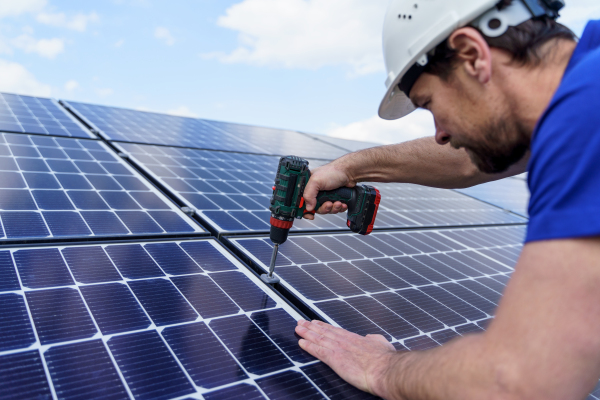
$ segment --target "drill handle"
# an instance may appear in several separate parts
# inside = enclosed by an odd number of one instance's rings
[[[317,195],[317,204],[315,208],[317,210],[326,202],[330,201],[334,203],[338,201],[342,202],[343,204],[347,204],[349,209],[353,208],[355,202],[356,204],[356,189],[354,188],[342,187],[337,189],[328,191],[319,191]]]

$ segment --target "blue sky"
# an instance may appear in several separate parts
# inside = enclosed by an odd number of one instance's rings
[[[291,129],[388,143],[433,133],[431,119],[425,111],[399,121],[387,122],[374,117],[384,89],[383,81],[385,77],[380,47],[380,31],[387,0],[212,0],[182,1],[120,0],[94,1],[21,0],[0,2],[0,90],[235,122]],[[586,18],[600,18],[600,6],[596,0],[569,1],[562,20],[580,34]]]

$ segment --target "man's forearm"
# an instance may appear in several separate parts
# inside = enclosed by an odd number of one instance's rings
[[[462,188],[520,173],[525,170],[526,160],[503,174],[490,175],[479,172],[464,149],[457,150],[447,145],[438,145],[433,137],[427,137],[403,143],[372,148],[349,154],[335,161],[357,182],[369,181],[374,182],[402,182],[442,188]]]

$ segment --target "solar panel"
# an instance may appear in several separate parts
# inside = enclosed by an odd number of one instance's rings
[[[137,234],[199,233],[204,231],[180,211],[178,207],[138,175],[136,171],[121,159],[105,144],[98,141],[4,133],[0,135],[0,217],[2,224],[0,239],[13,240],[52,238],[107,236],[117,237]]]
[[[55,100],[51,99],[35,97],[4,93],[0,93],[0,131],[4,131],[61,136],[84,138],[98,138],[90,132],[78,121],[66,112]]]
[[[287,242],[280,246],[275,273],[281,280],[281,284],[310,309],[330,323],[360,334],[379,333],[394,343],[410,349],[424,349],[444,343],[454,337],[483,328],[494,312],[520,252],[525,231],[524,226],[497,227],[397,232],[379,232],[366,236],[350,234],[335,234],[311,236],[299,235],[290,236]],[[244,258],[266,271],[269,263],[272,247],[269,239],[262,237],[230,237],[230,241]]]
[[[270,212],[268,208],[279,157],[175,148],[171,147],[117,143],[117,147],[139,166],[168,189],[173,195],[193,209],[218,232],[267,232],[269,227]],[[523,223],[525,219],[450,190],[437,189],[408,184],[389,184],[375,183],[383,196],[374,228],[385,228]],[[296,220],[292,229],[296,231],[346,230],[346,214],[319,216],[313,221]],[[316,161],[311,161],[311,165],[321,165]]]
[[[518,214],[527,217],[528,215],[529,191],[526,180],[520,177],[515,179],[511,177],[478,185],[463,189],[457,189],[458,192],[471,196],[475,198]]]
[[[360,398],[372,398],[342,381],[330,370],[298,347],[294,329],[299,315],[232,255],[213,239],[200,240],[123,243],[92,245],[16,248],[0,252],[0,276],[18,276],[17,281],[0,287],[0,380],[3,384],[3,398],[145,398],[167,399],[201,394],[206,398],[313,398],[338,398],[345,393],[358,393]]]
[[[280,155],[295,154],[300,156],[327,159],[340,157],[348,152],[335,146],[315,140],[298,132],[222,122],[189,118],[82,103],[61,101],[63,104],[83,119],[107,140],[140,143],[155,144],[194,148]]]

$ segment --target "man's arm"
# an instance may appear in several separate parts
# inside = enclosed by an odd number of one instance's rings
[[[433,137],[427,137],[403,143],[372,148],[348,154],[322,167],[315,169],[305,189],[304,196],[309,211],[313,209],[316,204],[316,196],[319,190],[329,190],[344,186],[353,186],[359,182],[396,182],[411,183],[441,188],[463,188],[486,182],[495,180],[525,172],[529,154],[503,174],[485,174],[479,171],[472,162],[464,149],[457,150],[448,145],[438,145]],[[332,209],[333,204],[327,203],[321,208],[320,213],[329,213]],[[340,203],[336,203],[337,211],[345,210]]]
[[[358,387],[387,399],[584,399],[600,378],[600,265],[600,238],[532,242],[526,245],[497,310],[496,316],[486,332],[456,339],[441,347],[423,352],[394,352],[390,345],[379,335],[363,337],[323,323],[300,321],[295,331],[301,336],[300,346],[332,367],[341,377]]]

